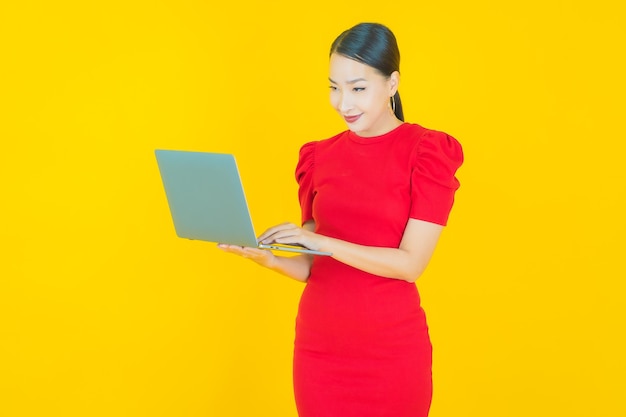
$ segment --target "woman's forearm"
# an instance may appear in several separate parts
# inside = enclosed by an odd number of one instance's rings
[[[359,245],[337,239],[329,238],[325,238],[320,250],[332,252],[335,259],[343,263],[368,273],[388,278],[398,279],[413,282],[420,276],[425,269],[427,262],[421,262],[408,252],[398,248],[375,247]]]
[[[319,249],[333,253],[333,257],[341,262],[369,273],[389,278],[404,280],[410,282],[415,282],[425,270],[433,254],[443,228],[444,227],[436,224],[411,219],[408,223],[399,248],[364,246],[341,240],[323,236],[319,236]]]
[[[443,229],[442,225],[415,219],[408,219],[403,236],[398,248],[388,247],[365,246],[319,234],[312,231],[315,222],[307,222],[302,228],[290,223],[284,223],[273,227],[264,232],[259,238],[261,242],[267,244],[271,243],[298,244],[311,249],[332,253],[333,258],[343,263],[368,273],[384,277],[414,282],[423,273],[431,258],[440,235]],[[309,263],[293,265],[285,261],[271,268],[300,280],[306,275],[307,279],[312,259],[309,255]]]
[[[301,282],[306,282],[309,276],[313,259],[313,255],[304,254],[288,257],[282,256],[275,256],[272,263],[266,266],[270,269],[281,274],[289,277]]]

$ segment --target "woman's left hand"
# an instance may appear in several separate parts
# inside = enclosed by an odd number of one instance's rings
[[[275,265],[276,261],[276,257],[272,252],[268,250],[248,247],[244,247],[235,245],[230,245],[219,243],[217,247],[226,252],[231,253],[251,260],[264,267],[271,268]]]
[[[267,230],[258,237],[259,242],[263,244],[273,244],[271,243],[283,244],[300,245],[306,248],[314,250],[320,250],[323,242],[323,236],[317,234],[312,231],[307,229],[305,223],[305,228],[296,225],[292,223],[282,223]]]

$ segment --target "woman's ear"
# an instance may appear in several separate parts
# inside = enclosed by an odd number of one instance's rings
[[[394,71],[389,77],[390,98],[391,97],[395,95],[395,94],[398,90],[400,79],[400,75],[398,71]]]

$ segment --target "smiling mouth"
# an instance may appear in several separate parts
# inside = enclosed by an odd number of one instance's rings
[[[344,116],[344,120],[345,119],[347,123],[353,123],[357,121],[361,116],[361,114],[353,116]]]

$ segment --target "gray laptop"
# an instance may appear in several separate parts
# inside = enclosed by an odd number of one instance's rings
[[[280,245],[263,245],[258,243],[254,229],[234,156],[230,154],[168,150],[155,150],[156,157],[176,233],[181,238],[276,250],[323,255],[331,255],[330,253],[311,250],[300,246]]]

